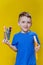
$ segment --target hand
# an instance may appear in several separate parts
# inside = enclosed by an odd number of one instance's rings
[[[40,48],[40,45],[39,45],[35,47],[35,51],[37,52]]]
[[[5,39],[1,42],[8,44],[9,42],[9,40]]]

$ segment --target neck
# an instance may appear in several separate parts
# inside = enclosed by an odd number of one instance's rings
[[[25,33],[26,33],[30,31],[31,30],[27,31],[23,31],[23,30],[20,32]]]

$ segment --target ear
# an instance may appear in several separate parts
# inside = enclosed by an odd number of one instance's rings
[[[32,25],[32,18],[31,20],[31,27]]]
[[[32,23],[31,21],[31,25],[32,27]]]
[[[20,22],[18,22],[18,26],[20,26]]]

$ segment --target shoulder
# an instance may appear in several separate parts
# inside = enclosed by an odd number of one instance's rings
[[[35,35],[36,37],[37,33],[33,31],[32,31],[31,30],[31,35]]]
[[[19,37],[20,36],[20,32],[18,32],[14,34],[14,37]]]

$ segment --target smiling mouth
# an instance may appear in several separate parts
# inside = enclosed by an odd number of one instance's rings
[[[29,27],[25,27],[23,28],[27,28]]]

